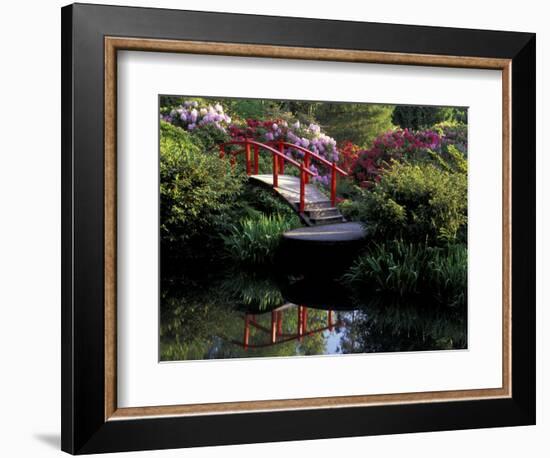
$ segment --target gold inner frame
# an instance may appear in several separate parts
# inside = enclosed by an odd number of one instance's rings
[[[375,405],[470,400],[511,397],[511,344],[511,155],[511,60],[488,58],[394,53],[352,50],[295,47],[134,38],[104,37],[104,72],[104,176],[105,254],[104,276],[105,302],[105,393],[104,402],[105,420],[131,419],[155,416],[172,416],[241,413],[263,411],[329,408]],[[502,228],[503,232],[502,299],[503,324],[502,333],[502,388],[403,393],[395,394],[361,395],[294,399],[234,402],[117,408],[117,315],[116,311],[117,295],[116,263],[117,231],[117,148],[116,144],[117,76],[117,50],[256,57],[410,65],[487,69],[500,70],[502,74],[502,198],[503,205]]]

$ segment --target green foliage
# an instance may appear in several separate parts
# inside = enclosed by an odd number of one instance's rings
[[[425,286],[425,276],[422,271],[426,267],[434,249],[425,245],[420,245],[398,241],[373,245],[367,254],[359,257],[352,266],[344,277],[347,282],[369,288],[379,292],[390,292],[402,296],[410,294],[415,294],[423,290]]]
[[[362,217],[364,219],[364,203],[359,200],[362,192],[365,192],[360,190],[360,194],[356,198],[350,199],[346,199],[338,203],[337,206],[341,213],[347,221],[353,221],[360,222]]]
[[[295,212],[289,204],[276,195],[274,193],[272,189],[267,189],[257,185],[250,184],[245,187],[241,199],[247,205],[268,216],[278,215],[286,219],[293,220],[293,224],[296,224],[297,218]]]
[[[448,145],[447,148],[446,155],[447,159],[446,160],[440,155],[436,153],[430,152],[430,157],[441,169],[451,173],[458,173],[466,176],[468,169],[468,163],[466,158],[462,152],[454,145]]]
[[[233,226],[229,234],[223,238],[227,254],[235,261],[243,265],[253,267],[264,266],[273,263],[276,251],[280,243],[282,233],[292,228],[297,226],[297,218],[290,219],[282,217],[281,215],[267,216],[261,214],[257,217],[244,219],[238,224]]]
[[[366,223],[374,237],[382,239],[403,239],[413,241],[427,241],[431,243],[454,241],[463,236],[467,222],[467,179],[465,162],[456,162],[454,166],[464,171],[458,172],[443,168],[441,164],[426,162],[414,164],[394,162],[391,167],[381,177],[379,182],[372,191],[363,190],[362,198],[358,201],[356,211],[358,219]]]
[[[393,127],[391,119],[393,110],[393,106],[381,105],[334,103],[324,103],[319,105],[315,111],[315,116],[328,134],[340,142],[348,140],[362,147],[366,147],[382,132],[389,130]]]
[[[345,281],[360,288],[383,293],[390,293],[399,296],[409,296],[429,293],[432,297],[440,302],[450,306],[463,305],[466,300],[467,274],[467,250],[465,245],[458,244],[441,247],[431,247],[426,244],[410,243],[399,241],[393,241],[374,245],[363,255],[358,258],[344,277]]]
[[[227,113],[228,111],[233,119],[262,119],[266,117],[272,103],[269,101],[261,99],[224,99],[224,103],[227,108]]]
[[[201,145],[202,150],[206,153],[212,154],[217,156],[218,152],[218,145],[230,140],[230,136],[225,132],[212,124],[208,124],[189,132],[195,143]]]
[[[232,171],[226,160],[221,162],[217,156],[203,153],[201,144],[196,142],[192,135],[177,127],[161,121],[160,150],[160,213],[162,252],[173,257],[185,256],[190,263],[196,257],[209,252],[218,227],[223,224],[231,207],[242,190],[245,175]],[[214,255],[216,251],[211,251],[210,256]]]
[[[452,124],[461,123],[466,123],[467,119],[467,108],[442,107],[418,106],[406,105],[395,106],[392,116],[392,122],[403,129],[408,129],[416,131],[429,128],[438,123],[447,122]]]
[[[432,295],[441,302],[449,301],[450,305],[461,304],[465,304],[467,300],[467,268],[468,258],[466,245],[460,244],[455,244],[439,250],[434,251],[432,259],[430,260],[429,269],[430,286]]]
[[[176,106],[182,104],[185,99],[185,97],[181,96],[171,96],[161,95],[159,101],[161,113],[164,112],[169,111],[171,108]]]

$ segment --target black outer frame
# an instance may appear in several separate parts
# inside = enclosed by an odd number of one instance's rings
[[[535,273],[535,34],[524,33],[310,19],[79,4],[62,7],[62,444],[62,450],[75,454],[356,436],[535,424],[536,420]],[[512,59],[512,343],[512,398],[487,400],[444,402],[306,410],[104,421],[104,125],[104,36],[152,38],[276,45]]]

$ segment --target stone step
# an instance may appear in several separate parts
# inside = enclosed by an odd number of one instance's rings
[[[345,221],[344,217],[340,214],[336,215],[330,216],[322,216],[313,218],[309,218],[312,224],[317,226],[319,225],[332,224],[341,223],[345,222]]]
[[[333,208],[332,203],[328,200],[319,200],[321,201],[310,202],[306,202],[305,209],[305,211],[310,211]],[[292,202],[294,203],[292,204],[297,208],[299,208],[299,201]]]
[[[309,218],[313,219],[317,219],[321,217],[341,216],[340,211],[335,207],[319,208],[315,209],[308,206],[304,212]]]

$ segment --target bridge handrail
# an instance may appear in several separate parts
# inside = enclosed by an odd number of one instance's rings
[[[240,141],[238,140],[221,143],[220,148],[226,147],[224,146],[229,145],[242,145],[246,146],[247,144],[254,145],[267,150],[281,158],[302,170],[302,164],[301,164],[293,159],[288,157],[279,151],[268,145],[263,143],[252,140],[244,140]],[[317,174],[308,169],[304,168],[305,173],[311,176],[317,176]],[[242,152],[240,150],[237,154]]]
[[[344,176],[350,175],[342,169],[335,165],[335,163],[330,161],[314,152],[308,149],[298,145],[288,142],[280,141],[274,140],[276,141],[271,141],[266,144],[271,144],[278,145],[282,144],[284,146],[298,150],[318,160],[329,167],[334,167],[337,172]]]
[[[259,156],[259,149],[262,148],[272,153],[273,157],[273,187],[278,188],[278,180],[279,170],[284,173],[285,161],[299,168],[300,172],[300,192],[299,211],[302,215],[305,210],[305,188],[309,181],[309,177],[319,177],[318,173],[310,171],[310,159],[312,158],[317,160],[329,167],[331,171],[330,182],[330,201],[332,206],[336,206],[336,187],[337,173],[347,177],[349,174],[337,166],[335,162],[331,162],[314,152],[297,145],[279,140],[266,143],[262,143],[245,137],[243,140],[233,140],[219,144],[220,158],[226,155],[225,147],[231,145],[244,145],[244,151],[232,152],[227,152],[234,157],[242,152],[245,152],[246,164],[246,170],[248,175],[252,174],[251,170],[250,147],[254,146],[254,174],[258,174]],[[292,148],[304,153],[303,161],[299,162],[284,154],[284,147]],[[269,145],[278,145],[278,150]]]

